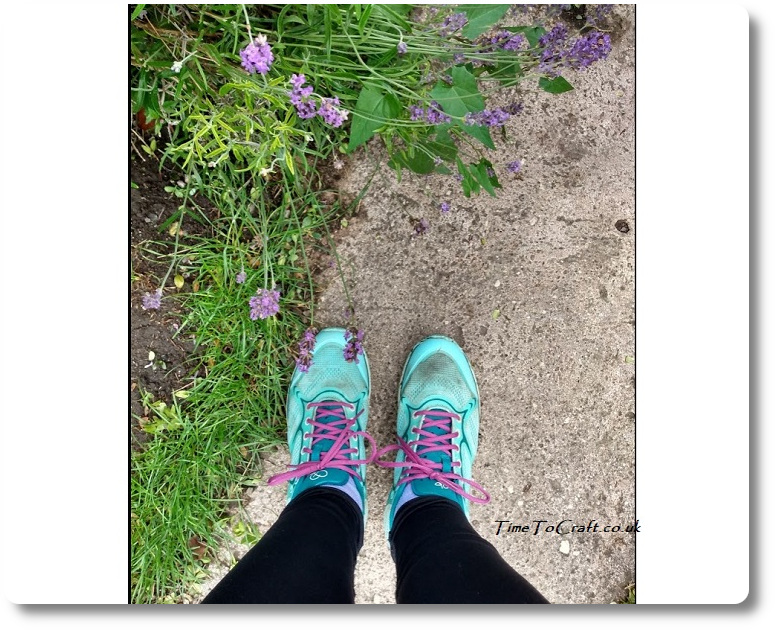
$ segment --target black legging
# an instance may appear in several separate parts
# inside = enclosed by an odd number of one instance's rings
[[[274,525],[204,599],[203,604],[241,603],[354,603],[354,571],[358,552],[363,542],[363,516],[353,500],[339,491],[319,486],[304,492],[287,505]],[[396,602],[402,603],[549,603],[540,593],[503,560],[495,548],[476,533],[459,507],[451,501],[440,497],[423,497],[409,501],[397,513],[390,539],[391,551],[397,567]]]

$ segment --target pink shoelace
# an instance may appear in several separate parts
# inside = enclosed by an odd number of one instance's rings
[[[452,430],[453,420],[460,420],[460,416],[454,413],[437,410],[419,410],[412,414],[416,417],[425,416],[419,428],[415,427],[411,430],[420,436],[417,440],[407,442],[398,436],[398,444],[387,446],[376,453],[375,461],[379,466],[393,468],[406,467],[402,477],[397,484],[402,485],[418,479],[430,478],[441,485],[475,503],[484,504],[490,502],[490,495],[481,485],[452,471],[444,472],[442,463],[433,461],[423,457],[428,453],[436,451],[444,452],[451,457],[453,451],[460,448],[451,442],[460,433]],[[404,453],[405,461],[384,462],[379,460],[387,453],[401,449]],[[466,492],[461,485],[454,481],[465,483],[484,496],[479,497]],[[442,433],[438,434],[428,431],[433,428],[441,429]],[[451,467],[460,466],[460,462],[451,461]]]
[[[363,409],[348,420],[345,414],[345,409],[355,409],[353,404],[337,401],[321,401],[307,404],[307,409],[315,409],[314,417],[308,421],[312,428],[312,433],[305,433],[303,438],[312,437],[310,447],[303,447],[302,453],[312,454],[312,446],[323,440],[333,440],[333,444],[322,456],[319,461],[309,461],[298,464],[288,464],[291,470],[274,475],[267,480],[268,485],[275,485],[320,471],[325,468],[333,468],[342,470],[362,481],[361,476],[351,467],[363,464],[369,464],[376,458],[377,446],[371,435],[364,431],[354,431],[350,428],[355,424]],[[350,459],[349,456],[357,452],[357,448],[347,446],[351,437],[362,436],[371,444],[371,456],[364,460]],[[330,418],[335,418],[327,422],[322,421]]]

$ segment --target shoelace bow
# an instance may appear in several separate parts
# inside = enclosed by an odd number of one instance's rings
[[[436,410],[416,410],[414,417],[425,416],[419,428],[415,427],[411,430],[420,436],[417,440],[407,442],[398,436],[398,444],[387,446],[376,453],[375,462],[379,466],[393,468],[407,467],[397,485],[402,485],[418,479],[430,478],[450,490],[476,503],[485,504],[490,501],[490,495],[481,485],[472,480],[466,479],[453,471],[443,471],[443,463],[427,459],[424,455],[435,451],[444,452],[451,457],[454,450],[460,449],[452,443],[452,439],[458,436],[459,432],[452,432],[452,421],[461,419],[458,414]],[[385,453],[402,450],[405,456],[405,461],[384,462],[380,460]],[[468,485],[484,496],[479,497],[466,492],[461,485],[454,481],[459,481]],[[428,431],[433,428],[441,429],[442,433],[438,434]],[[460,466],[460,462],[451,461],[451,467]]]
[[[323,440],[333,440],[333,444],[318,461],[311,461],[288,465],[291,470],[274,475],[267,480],[268,485],[275,485],[320,471],[325,468],[333,468],[342,470],[362,481],[361,476],[351,467],[363,464],[369,464],[376,458],[377,446],[372,436],[364,431],[354,431],[350,428],[355,424],[363,409],[348,420],[345,414],[345,409],[355,409],[353,404],[337,401],[321,401],[307,404],[307,409],[315,409],[314,417],[308,421],[312,428],[312,432],[304,434],[303,438],[312,437],[310,447],[303,447],[302,453],[311,454],[313,445]],[[359,449],[347,446],[351,437],[363,436],[371,446],[371,456],[364,460],[351,459],[348,457]],[[322,422],[329,418],[336,418],[328,422]]]

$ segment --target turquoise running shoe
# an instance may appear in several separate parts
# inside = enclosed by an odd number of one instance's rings
[[[313,342],[312,331],[304,337],[311,349],[311,362],[298,362],[288,391],[287,406],[288,444],[291,456],[290,470],[271,477],[267,483],[272,486],[289,481],[287,498],[289,502],[305,490],[319,486],[331,486],[342,490],[357,502],[358,496],[365,515],[366,509],[365,475],[366,465],[376,457],[376,442],[366,431],[368,419],[370,388],[370,372],[366,355],[354,351],[355,338],[348,343],[343,328],[327,328],[317,333]],[[371,456],[366,458],[365,441],[371,445]],[[363,351],[358,338],[358,350]]]
[[[399,391],[397,428],[398,444],[386,447],[377,453],[377,465],[394,468],[394,486],[389,496],[385,516],[385,532],[389,537],[397,510],[410,499],[433,495],[448,498],[459,505],[468,518],[469,514],[468,502],[487,503],[491,498],[483,487],[471,479],[473,462],[478,446],[479,408],[479,392],[472,369],[462,349],[452,339],[442,336],[431,336],[416,344],[405,363]],[[378,461],[390,451],[398,451],[395,462]]]

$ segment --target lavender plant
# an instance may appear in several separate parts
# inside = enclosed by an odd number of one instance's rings
[[[158,227],[175,237],[168,270],[158,287],[142,296],[140,307],[153,317],[179,296],[189,313],[181,329],[194,328],[205,377],[195,377],[174,405],[175,420],[145,426],[162,427],[132,460],[132,602],[176,601],[180,579],[200,579],[201,563],[191,555],[190,539],[215,544],[225,502],[239,498],[245,477],[256,473],[250,453],[282,440],[285,385],[293,369],[310,369],[315,336],[313,286],[304,243],[325,241],[328,228],[318,195],[318,170],[323,161],[359,150],[373,138],[384,144],[395,172],[445,173],[459,180],[463,194],[496,193],[499,170],[513,175],[526,169],[522,160],[493,165],[484,153],[524,110],[519,99],[502,108],[489,102],[496,90],[530,82],[555,95],[572,89],[568,77],[607,57],[612,43],[604,27],[610,7],[587,4],[585,18],[569,27],[561,17],[573,5],[459,5],[453,6],[288,4],[284,5],[136,5],[131,8],[131,60],[132,144],[140,158],[151,155],[183,172],[179,185],[168,188],[181,206]],[[349,310],[344,358],[357,363],[363,352],[364,333]],[[196,242],[182,236],[185,226],[195,221],[207,227],[209,236]],[[430,223],[425,217],[412,221],[416,235],[427,233]],[[218,210],[213,220],[199,209],[203,199]],[[179,293],[186,275],[193,280],[190,294]],[[452,203],[440,202],[437,212],[449,214]]]
[[[144,8],[146,18],[133,22],[134,108],[173,136],[163,157],[196,169],[206,189],[213,185],[207,171],[232,166],[244,172],[296,178],[298,168],[305,169],[311,156],[326,157],[334,150],[354,151],[376,135],[382,139],[390,156],[390,166],[399,173],[406,168],[418,173],[458,171],[465,196],[484,190],[493,195],[498,181],[486,173],[497,169],[484,158],[483,148],[494,148],[493,133],[523,111],[519,101],[503,108],[489,108],[485,103],[495,89],[535,80],[542,89],[557,94],[573,89],[565,74],[584,69],[607,56],[611,48],[610,36],[597,27],[607,12],[605,5],[587,9],[587,20],[572,32],[564,22],[546,24],[571,5],[557,5],[541,20],[533,19],[529,25],[497,27],[512,5],[458,5],[453,8],[401,5],[296,5],[248,7],[233,5],[178,9],[155,5]]]

